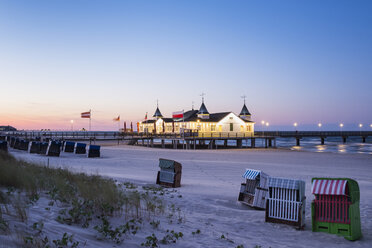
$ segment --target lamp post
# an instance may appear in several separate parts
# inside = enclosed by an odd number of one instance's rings
[[[264,137],[264,132],[265,122],[263,119],[261,122],[262,126],[263,134]],[[371,123],[371,125],[372,125],[372,124]]]
[[[341,123],[339,125],[340,127],[341,135],[342,137],[342,129],[344,125],[345,124]]]
[[[293,124],[296,132],[297,134],[297,129],[298,123],[296,122]]]
[[[71,131],[73,131],[73,126],[74,120],[70,120],[71,126]]]
[[[321,130],[322,124],[323,123],[318,123],[319,130]]]
[[[360,131],[360,135],[361,135],[361,131],[363,126],[364,125],[360,123],[359,126]]]

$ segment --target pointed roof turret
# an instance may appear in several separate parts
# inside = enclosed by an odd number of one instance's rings
[[[198,114],[209,114],[209,113],[204,103],[204,96],[205,94],[203,93],[201,94],[202,98],[202,103],[198,112]]]
[[[240,113],[240,116],[245,115],[251,115],[251,114],[247,108],[245,104],[245,102],[243,106],[243,107]]]
[[[205,102],[203,102],[198,112],[198,114],[209,114],[209,113],[204,103]]]
[[[204,103],[204,96],[205,94],[203,93],[201,94],[202,98],[202,103],[199,110],[197,114],[198,118],[205,119],[209,119],[210,114],[209,113]]]
[[[157,102],[157,108],[153,116],[153,117],[158,118],[162,118],[163,117],[159,109],[158,104],[158,100]]]
[[[250,120],[251,116],[251,114],[246,106],[245,101],[246,97],[245,95],[241,97],[244,99],[244,104],[241,111],[239,115],[239,117],[245,120]]]

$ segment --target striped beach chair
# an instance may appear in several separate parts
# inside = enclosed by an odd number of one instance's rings
[[[63,149],[64,152],[73,153],[74,151],[75,146],[75,142],[71,141],[65,141]]]
[[[5,151],[3,152],[8,152],[8,142],[4,140],[5,141],[1,140],[0,143],[0,150]]]
[[[305,207],[305,182],[301,180],[288,179],[284,178],[272,178],[272,176],[269,180],[269,188],[268,197],[266,203],[265,222],[281,223],[290,225],[295,226],[301,229],[304,227]]]
[[[86,144],[84,143],[75,143],[74,153],[77,154],[86,154]]]
[[[96,157],[100,157],[100,146],[98,145],[89,145],[88,150],[88,152],[87,157],[90,158]]]
[[[362,237],[361,229],[359,204],[360,198],[360,193],[358,183],[352,179],[344,178],[312,178],[312,192],[315,196],[315,198],[312,202],[311,206],[312,214],[312,230],[315,232],[323,232],[340,235],[349,240],[356,240]]]
[[[269,176],[261,171],[260,170],[246,169],[245,173],[241,176],[245,179],[245,182],[241,184],[240,193],[239,191],[238,201],[251,207],[262,209],[265,209],[266,205],[265,203],[267,195],[268,190],[268,186]]]

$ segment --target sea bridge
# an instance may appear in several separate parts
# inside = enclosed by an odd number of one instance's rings
[[[320,144],[324,145],[328,137],[339,137],[341,142],[345,143],[349,137],[353,137],[360,138],[361,143],[365,143],[367,138],[372,136],[372,131],[256,131],[253,136],[238,132],[234,133],[212,132],[213,133],[199,132],[188,132],[183,134],[175,133],[161,133],[157,134],[151,133],[124,132],[106,131],[10,131],[8,132],[2,132],[0,136],[13,136],[25,139],[39,139],[43,140],[50,139],[57,139],[77,141],[87,141],[91,143],[98,141],[118,141],[116,142],[125,141],[131,145],[139,145],[151,147],[195,149],[205,148],[206,149],[231,148],[231,143],[236,144],[232,146],[236,148],[276,147],[276,138],[294,138],[295,142],[293,145],[300,146],[302,139],[308,137],[319,138]]]

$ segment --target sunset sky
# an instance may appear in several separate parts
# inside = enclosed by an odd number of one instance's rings
[[[262,119],[270,122],[270,129],[291,129],[294,122],[299,122],[299,129],[317,129],[317,123],[321,122],[329,129],[337,129],[340,122],[345,123],[345,129],[356,130],[359,123],[363,123],[363,129],[371,131],[372,112],[372,1],[225,1],[221,0],[199,1],[87,1],[28,1],[0,0],[0,125],[11,125],[19,129],[46,129],[71,130],[70,120],[74,120],[74,129],[88,128],[88,119],[80,119],[80,113],[92,109],[92,130],[116,130],[118,125],[111,120],[119,115],[122,121],[132,122],[142,121],[147,111],[150,117],[155,113],[157,98],[162,115],[171,116],[172,111],[189,110],[194,102],[195,108],[199,108],[201,101],[200,93],[205,92],[205,103],[210,113],[232,111],[239,114],[243,104],[242,94],[247,96],[246,102],[254,121],[260,123]]]

